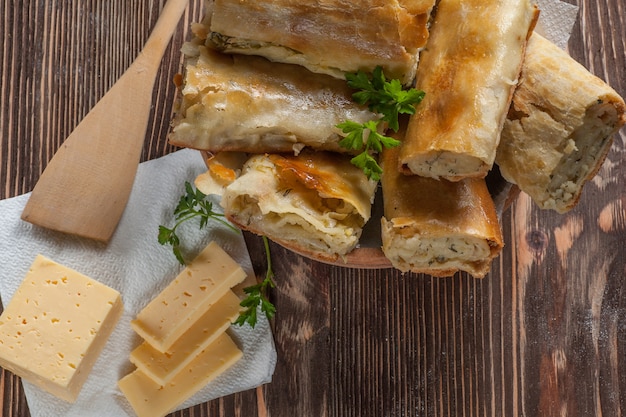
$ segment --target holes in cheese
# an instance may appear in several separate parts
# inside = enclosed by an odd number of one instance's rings
[[[69,402],[75,401],[94,364],[123,311],[120,292],[38,254],[24,280],[0,317],[0,365],[54,395]]]
[[[178,339],[167,352],[163,353],[151,346],[148,342],[144,342],[130,353],[130,361],[145,374],[160,384],[165,384],[190,363],[195,357],[218,337],[225,332],[238,315],[240,311],[240,298],[230,289],[226,294],[207,310],[205,314]]]
[[[161,293],[143,308],[131,323],[131,327],[153,347],[161,352],[166,352],[181,335],[194,323],[219,299],[231,288],[243,281],[247,277],[245,272],[221,247],[212,241]]]
[[[241,310],[239,298],[231,289],[246,278],[246,274],[240,266],[213,241],[179,274],[177,278],[144,308],[130,324],[143,339],[143,343],[131,352],[130,359],[137,369],[118,381],[118,386],[139,417],[147,416],[152,417],[165,415],[235,363],[243,354],[226,332]]]

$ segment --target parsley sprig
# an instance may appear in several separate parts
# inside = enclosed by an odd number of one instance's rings
[[[382,120],[386,121],[391,129],[397,132],[399,128],[399,114],[415,114],[415,105],[419,104],[423,99],[425,95],[423,91],[413,88],[405,90],[399,80],[395,79],[388,81],[383,71],[382,67],[378,66],[373,70],[371,80],[366,72],[360,71],[346,74],[348,86],[358,91],[352,95],[353,100],[359,104],[368,106],[370,110],[382,114]]]
[[[177,228],[182,224],[196,217],[200,218],[200,229],[204,228],[210,219],[220,222],[235,231],[240,232],[237,228],[225,220],[225,215],[214,211],[212,202],[206,199],[206,195],[199,190],[193,188],[189,182],[185,182],[185,188],[186,194],[181,197],[174,211],[176,224],[171,228],[161,225],[159,227],[158,240],[161,245],[172,245],[174,255],[181,264],[186,265],[185,259],[182,254],[180,238],[177,233]],[[248,296],[239,304],[246,308],[240,314],[235,323],[242,326],[248,323],[253,329],[257,322],[257,307],[261,305],[261,310],[269,320],[274,317],[276,311],[275,307],[269,300],[267,296],[269,289],[275,286],[273,280],[274,274],[272,269],[268,237],[263,236],[264,243],[267,260],[266,278],[261,283],[242,289]]]
[[[358,167],[362,168],[367,177],[379,181],[382,170],[375,158],[372,156],[372,152],[382,152],[383,146],[388,148],[400,145],[400,141],[383,135],[378,132],[378,126],[381,120],[372,120],[362,124],[348,120],[336,126],[342,130],[342,132],[348,134],[338,144],[344,148],[357,151],[363,149],[365,141],[365,149],[359,154],[351,159],[352,164]]]
[[[399,128],[399,114],[415,114],[415,106],[421,102],[425,95],[423,91],[412,88],[405,90],[399,80],[395,79],[388,81],[381,66],[377,66],[372,73],[371,79],[366,72],[346,73],[346,79],[349,87],[359,90],[352,95],[353,100],[359,104],[368,106],[371,111],[381,114],[381,118],[377,120],[371,120],[362,124],[348,120],[335,126],[347,134],[338,144],[347,149],[362,152],[350,160],[352,164],[362,169],[368,178],[379,181],[382,170],[373,154],[382,151],[383,147],[388,148],[399,146],[401,142],[393,138],[378,133],[381,122],[386,122],[389,128],[397,132]]]
[[[200,229],[204,228],[210,219],[215,220],[225,225],[235,231],[239,230],[224,219],[224,214],[214,211],[212,202],[206,199],[206,195],[199,190],[193,188],[189,182],[185,182],[185,186],[186,194],[181,197],[174,211],[176,224],[171,228],[161,225],[159,226],[158,241],[161,245],[171,244],[174,255],[181,264],[186,264],[181,249],[180,238],[177,233],[177,228],[182,224],[194,218],[200,217]]]
[[[263,281],[255,285],[247,287],[243,290],[248,296],[239,304],[246,309],[242,311],[234,323],[241,326],[248,323],[253,329],[257,322],[257,310],[260,304],[261,310],[270,321],[276,313],[276,309],[267,296],[269,289],[276,287],[273,280],[274,274],[272,268],[268,237],[263,236],[263,240],[266,254],[267,264],[266,276]]]

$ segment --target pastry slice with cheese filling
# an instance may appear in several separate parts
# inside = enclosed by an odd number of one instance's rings
[[[364,226],[371,216],[371,208],[378,182],[369,180],[360,169],[351,164],[349,156],[327,152],[303,152],[297,156],[286,154],[264,154],[251,156],[240,170],[221,159],[208,161],[209,170],[197,178],[195,183],[199,190],[206,193],[221,193],[221,205],[227,218],[242,229],[265,236],[291,250],[322,261],[336,261],[356,247]],[[233,174],[237,178],[232,181],[228,180]]]
[[[207,48],[196,40],[185,44],[184,51],[187,57],[181,85],[180,99],[169,138],[171,145],[215,152],[238,151],[255,153],[298,152],[305,147],[321,150],[346,151],[337,144],[343,135],[336,125],[346,120],[363,123],[378,116],[352,100],[352,91],[345,81],[321,74],[316,74],[296,65],[273,63],[261,57],[222,54]]]
[[[594,176],[603,163],[612,143],[613,136],[626,122],[624,100],[609,86],[555,45],[537,34],[533,34],[529,43],[519,85],[514,95],[508,117],[503,128],[501,141],[497,152],[496,161],[504,178],[513,183],[530,196],[539,207],[563,213],[573,208],[579,200],[584,184]]]
[[[400,155],[400,165],[405,172],[432,178],[442,178],[454,181],[469,177],[484,177],[493,165],[502,128],[518,78],[528,37],[532,31],[538,15],[536,7],[531,0],[441,0],[438,4],[427,45],[421,55],[417,76],[417,89],[422,90],[427,94],[409,123],[407,134]]]
[[[380,64],[388,76],[399,79],[406,86],[413,81],[418,61],[419,51],[425,44],[428,37],[429,19],[435,0],[365,0],[357,1],[335,0],[314,1],[268,0],[245,1],[235,0],[212,0],[207,2],[207,23],[210,29],[208,41],[215,49],[230,53],[261,55],[273,61],[291,63],[301,65],[314,72],[325,73],[343,79],[346,72],[371,71]]]
[[[383,150],[381,162],[383,173],[381,180],[383,196],[384,215],[381,219],[382,248],[385,255],[396,269],[442,277],[451,276],[459,271],[465,271],[477,278],[482,278],[488,273],[493,259],[499,254],[503,246],[503,240],[495,206],[486,186],[485,178],[470,178],[455,182],[412,175],[404,175],[397,170],[398,158],[398,148]]]

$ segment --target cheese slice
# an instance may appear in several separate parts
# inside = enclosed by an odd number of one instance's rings
[[[131,326],[137,334],[161,352],[166,352],[180,336],[184,333],[219,299],[231,288],[243,281],[247,277],[245,272],[216,242],[211,242],[163,291],[140,311],[135,320],[131,321]]]
[[[195,358],[203,350],[227,330],[230,325],[240,312],[240,299],[231,289],[212,306],[207,311],[202,317],[179,338],[166,353],[160,352],[145,341],[130,353],[130,361],[145,374],[158,383],[165,384],[169,381]]]
[[[119,292],[78,272],[63,266],[39,254],[35,259],[26,276],[0,317],[0,366],[60,398],[70,402],[74,402],[107,340],[124,310]]]
[[[131,405],[138,417],[163,417],[207,384],[229,368],[242,357],[242,353],[227,333],[222,333],[218,338],[167,384],[162,385],[154,381],[139,369],[127,375],[118,382],[118,386]]]

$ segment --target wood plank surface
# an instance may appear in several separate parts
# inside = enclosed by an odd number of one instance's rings
[[[625,416],[626,412],[626,132],[622,129],[597,177],[586,188],[579,206],[565,216],[539,210],[523,194],[505,214],[502,223],[506,246],[487,277],[479,281],[461,273],[447,280],[389,270],[363,270],[328,266],[294,254],[273,243],[271,247],[277,285],[271,296],[278,310],[273,326],[279,361],[271,384],[172,414],[176,416],[316,417],[465,416]],[[165,0],[69,1],[0,0],[0,199],[29,192],[52,155],[72,129],[132,62],[148,35]],[[626,5],[624,0],[569,0],[581,8],[569,46],[570,55],[626,96]],[[153,159],[175,150],[166,141],[175,93],[172,78],[181,68],[179,46],[188,36],[189,24],[202,16],[202,0],[190,0],[189,8],[166,54],[153,96],[154,104],[142,160]],[[0,377],[2,417],[30,416],[19,379],[4,370]],[[265,260],[261,238],[245,234],[257,274],[264,274]]]

